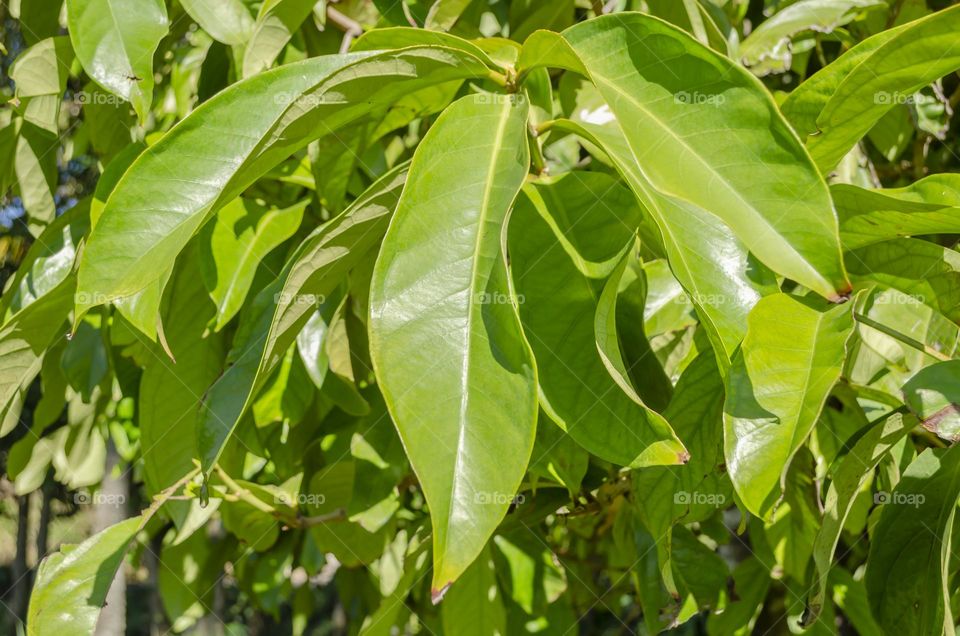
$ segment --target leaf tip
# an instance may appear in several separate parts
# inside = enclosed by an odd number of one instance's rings
[[[448,582],[440,588],[431,588],[431,600],[433,605],[438,605],[443,599],[447,592],[450,588],[452,584],[452,581]]]

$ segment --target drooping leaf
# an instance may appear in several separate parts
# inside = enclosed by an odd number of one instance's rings
[[[846,259],[852,280],[859,286],[879,284],[935,309],[951,320],[960,323],[960,253],[931,242],[914,239],[897,239],[869,245],[847,252]],[[887,297],[895,300],[897,296],[892,294]]]
[[[104,89],[130,102],[136,111],[141,121],[145,120],[151,106],[154,83],[153,56],[158,44],[168,31],[168,18],[165,4],[160,0],[67,0],[67,10],[69,31],[74,50],[86,73]]]
[[[887,498],[871,538],[865,579],[869,602],[877,621],[886,633],[907,633],[919,636],[936,636],[953,631],[954,622],[951,613],[948,581],[952,528],[960,492],[960,447],[954,446],[948,449],[928,449],[919,455],[904,472],[897,487]]]
[[[9,281],[0,302],[0,326],[17,313],[52,291],[71,274],[79,243],[89,229],[90,200],[84,200],[57,218],[33,244],[21,262],[13,279]]]
[[[244,45],[249,39],[254,29],[254,20],[242,0],[219,0],[213,3],[206,0],[181,0],[180,3],[190,16],[209,34],[216,40],[226,45]]]
[[[843,157],[873,126],[888,111],[928,84],[960,67],[960,52],[952,50],[953,39],[960,25],[960,8],[952,7],[897,28],[886,31],[866,40],[817,73],[802,89],[794,92],[784,105],[784,109],[805,141],[817,165],[825,173],[831,171]]]
[[[846,455],[841,458],[832,472],[832,480],[825,499],[823,523],[815,539],[813,549],[814,570],[813,585],[802,620],[808,626],[818,618],[826,597],[828,578],[831,568],[834,554],[847,518],[854,504],[856,496],[870,475],[887,453],[917,425],[914,418],[896,413],[873,425],[860,437]]]
[[[57,158],[58,139],[27,121],[21,121],[13,163],[18,188],[23,206],[28,215],[31,233],[38,235],[53,221],[56,215],[55,191],[58,179]]]
[[[887,5],[881,0],[801,0],[784,8],[765,20],[744,39],[739,50],[742,61],[758,76],[790,70],[792,61],[792,38],[804,32],[830,33],[856,19],[868,9]]]
[[[722,220],[762,263],[833,300],[850,290],[841,260],[836,218],[825,183],[768,93],[749,73],[675,28],[640,13],[606,16],[571,27],[547,50],[544,42],[532,42],[538,52],[529,54],[535,65],[547,64],[586,74],[593,81],[620,122],[634,162],[641,167],[647,193],[636,192],[645,206],[653,199],[680,192],[689,206],[698,207]],[[727,115],[732,109],[741,114],[743,125],[732,135]],[[622,49],[623,55],[609,54]]]
[[[781,485],[791,460],[813,428],[831,388],[840,376],[848,341],[853,331],[852,303],[826,309],[811,300],[780,294],[763,298],[750,314],[748,332],[726,382],[727,394],[724,410],[724,433],[727,468],[739,497],[750,511],[761,517],[767,516],[781,494]]]
[[[10,78],[15,82],[16,88],[15,97],[19,102],[18,107],[26,121],[55,135],[60,131],[58,127],[60,108],[73,56],[73,51],[68,37],[58,36],[40,41],[19,55],[10,69]]]
[[[459,99],[440,116],[416,151],[404,192],[377,261],[370,292],[370,349],[378,381],[430,507],[434,533],[433,594],[440,595],[474,561],[504,515],[526,469],[533,445],[537,413],[536,372],[532,355],[522,333],[507,275],[501,237],[509,210],[529,168],[526,132],[528,104],[523,100],[481,95]],[[430,377],[429,384],[414,380]]]
[[[656,220],[672,271],[686,290],[711,338],[721,368],[726,369],[733,354],[746,332],[747,314],[760,298],[777,290],[775,276],[765,267],[756,261],[728,227],[715,216],[683,199],[651,191],[617,124],[610,123],[603,126],[559,121],[556,127],[569,130],[593,143],[609,156],[646,209]]]
[[[497,583],[495,565],[490,548],[485,548],[448,594],[441,605],[441,611],[444,633],[483,636],[494,634],[506,634],[506,615],[501,592]]]
[[[893,238],[944,233],[960,233],[960,176],[953,174],[940,174],[931,176],[904,187],[871,190],[845,184],[836,184],[830,188],[839,215],[841,238],[845,249],[854,249]]]
[[[165,332],[167,344],[172,358],[156,344],[147,343],[149,359],[140,381],[138,410],[144,473],[147,491],[154,494],[168,487],[194,467],[194,460],[198,455],[195,430],[203,418],[204,393],[222,371],[226,345],[224,337],[216,333],[206,334],[208,323],[215,316],[216,308],[209,298],[201,277],[197,275],[200,245],[195,245],[182,256],[172,281],[165,313],[167,325]],[[184,523],[189,509],[189,502],[171,501],[166,505],[166,512],[179,528]]]
[[[275,248],[292,235],[299,226],[308,201],[303,201],[284,209],[270,208],[249,199],[239,198],[220,210],[215,221],[205,226],[201,235],[204,246],[204,257],[200,262],[204,280],[218,309],[213,328],[216,332],[221,330],[241,308],[262,260]]]
[[[204,531],[194,533],[181,543],[171,542],[164,544],[159,556],[159,566],[157,570],[157,590],[173,631],[180,633],[190,628],[209,611],[206,609],[213,606],[215,589],[220,570],[226,557],[224,541],[212,541]]]
[[[473,1],[474,0],[436,0],[427,15],[424,28],[445,31],[449,31],[455,24]]]
[[[379,245],[406,179],[406,166],[390,172],[372,186],[338,217],[313,232],[299,247],[277,279],[258,294],[240,323],[227,359],[226,369],[205,395],[202,419],[197,429],[198,447],[204,471],[208,472],[216,462],[227,440],[258,391],[277,367],[303,327],[314,313],[317,305],[335,290],[349,271]]]
[[[514,287],[521,298],[520,316],[538,364],[541,405],[553,421],[588,451],[608,461],[627,466],[639,466],[683,463],[687,453],[664,418],[629,395],[611,377],[597,348],[594,320],[604,281],[585,277],[574,259],[576,255],[604,245],[608,253],[599,252],[593,260],[604,261],[621,253],[626,241],[632,241],[631,228],[622,224],[615,211],[603,205],[567,208],[565,190],[578,187],[575,173],[555,182],[539,183],[526,187],[513,212],[509,234],[510,255]],[[566,239],[575,249],[572,255],[557,244]]]
[[[605,365],[613,378],[631,398],[660,412],[668,405],[673,392],[673,386],[653,352],[644,330],[644,306],[646,294],[646,284],[638,259],[630,245],[620,263],[609,277],[600,296],[595,317],[595,328],[598,350]]]
[[[61,551],[48,556],[41,562],[30,603],[27,620],[27,633],[33,636],[41,636],[45,634],[82,635],[94,633],[99,615],[116,572],[121,564],[129,544],[142,525],[141,517],[134,517],[112,526],[75,546],[62,546]]]
[[[499,68],[484,50],[469,40],[450,34],[439,31],[426,29],[405,27],[393,27],[368,31],[356,40],[351,47],[351,51],[375,51],[389,49],[399,49],[417,46],[439,46],[464,52],[484,62],[491,69]]]
[[[554,0],[550,2],[541,2],[537,0],[518,0],[510,4],[510,11],[509,20],[511,27],[510,38],[521,43],[532,33],[538,29],[548,29],[554,31],[561,31],[574,23],[575,4],[574,0]]]
[[[664,414],[690,453],[690,462],[680,467],[648,467],[633,472],[632,479],[638,516],[656,539],[656,547],[661,572],[669,591],[677,592],[672,563],[672,526],[679,522],[693,522],[706,520],[730,501],[731,489],[729,479],[717,472],[723,461],[723,422],[722,417],[724,386],[713,354],[708,351],[700,354],[680,376],[673,399]]]
[[[66,337],[68,329],[66,323],[71,305],[74,301],[75,278],[72,272],[76,253],[77,242],[88,226],[89,205],[85,202],[58,218],[43,234],[26,256],[16,277],[12,280],[0,306],[4,313],[0,331],[0,436],[8,434],[17,421],[25,392],[39,371],[44,353],[50,348],[58,337]]]
[[[63,0],[13,0],[9,3],[10,13],[20,21],[20,32],[28,45],[32,46],[44,39],[56,35],[60,28],[59,21]]]
[[[243,61],[243,77],[251,77],[270,67],[296,31],[311,12],[315,2],[311,0],[267,0],[262,4],[250,38],[245,47]]]
[[[923,368],[903,386],[904,401],[907,406],[919,419],[923,426],[940,437],[951,442],[960,441],[960,361],[952,360]]]
[[[441,48],[419,48],[370,56],[364,53],[314,58],[263,73],[234,85],[203,104],[138,158],[120,181],[89,240],[81,264],[78,285],[82,292],[98,293],[99,304],[135,294],[154,283],[167,270],[188,240],[219,207],[231,200],[266,171],[309,142],[399,98],[405,92],[459,78],[487,75],[487,69],[479,60],[463,53]],[[182,159],[178,166],[193,176],[186,181],[164,166],[172,155]],[[365,96],[360,101],[342,100],[344,94]],[[80,312],[93,305],[77,307]]]

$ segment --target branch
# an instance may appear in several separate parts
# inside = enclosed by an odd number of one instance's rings
[[[363,27],[356,21],[329,5],[326,10],[327,19],[345,33],[340,49],[341,54],[346,53],[349,49],[353,40],[363,34]]]

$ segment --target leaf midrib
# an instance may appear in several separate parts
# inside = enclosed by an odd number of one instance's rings
[[[449,521],[460,482],[460,467],[463,455],[463,445],[466,429],[465,425],[470,393],[465,389],[469,384],[470,362],[472,349],[471,344],[475,311],[476,284],[478,275],[477,266],[481,242],[485,232],[484,228],[489,208],[497,166],[496,159],[502,150],[506,127],[512,111],[508,104],[503,110],[496,132],[489,157],[489,164],[477,223],[478,231],[474,246],[474,258],[472,263],[468,288],[469,294],[467,299],[469,307],[464,340],[464,355],[461,370],[461,395],[457,442],[453,470],[453,481],[446,513],[444,533],[444,555],[449,551]]]

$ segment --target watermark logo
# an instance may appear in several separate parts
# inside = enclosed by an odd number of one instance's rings
[[[925,495],[918,493],[901,493],[895,492],[891,493],[884,491],[878,491],[874,496],[874,505],[888,505],[909,506],[918,508],[925,503]]]
[[[278,305],[289,306],[301,306],[303,305],[318,306],[324,303],[326,299],[325,295],[311,294],[300,294],[285,292],[279,292],[274,295],[274,303]]]
[[[482,292],[477,294],[476,300],[478,304],[485,305],[508,305],[512,304],[512,300],[509,294],[507,294],[500,292]],[[525,295],[519,294],[516,298],[518,304],[523,304],[525,301]]]
[[[718,493],[712,493],[680,491],[674,493],[674,503],[677,505],[706,505],[718,507],[724,506],[726,502],[726,496]]]
[[[686,304],[690,301],[699,306],[710,306],[715,307],[727,304],[727,296],[722,294],[708,294],[697,292],[685,295],[677,295],[672,301],[677,304]]]
[[[113,94],[109,93],[97,91],[93,92],[80,91],[74,94],[73,101],[80,106],[91,105],[100,105],[119,106],[125,103],[125,100]]]
[[[695,91],[691,92],[681,91],[674,94],[674,104],[722,106],[726,101],[726,97],[721,94],[708,94]]]
[[[295,105],[306,109],[316,108],[325,104],[334,103],[334,100],[328,99],[326,95],[315,93],[307,94],[291,92],[279,92],[274,94],[274,104],[287,107]]]
[[[518,506],[524,504],[526,499],[523,494],[514,494],[495,492],[478,492],[475,496],[475,503],[481,505],[513,505]]]
[[[511,94],[480,93],[473,96],[475,104],[506,104],[515,105],[522,104],[526,98],[523,95],[515,93]]]
[[[85,306],[96,306],[106,304],[112,301],[115,298],[98,292],[77,292],[74,296],[75,304]]]
[[[910,305],[925,304],[926,300],[925,296],[921,294],[908,294],[898,290],[890,289],[877,296],[873,305]]]
[[[918,100],[914,93],[909,94],[896,91],[891,92],[887,91],[881,91],[874,94],[874,103],[878,105],[901,105],[916,104]]]
[[[318,493],[299,493],[292,496],[286,493],[275,496],[274,503],[291,507],[296,506],[316,506],[323,505],[326,501],[326,495]]]
[[[76,505],[93,506],[102,506],[119,507],[125,505],[126,501],[126,496],[121,494],[110,494],[99,492],[93,492],[79,491],[74,493],[73,500]]]

